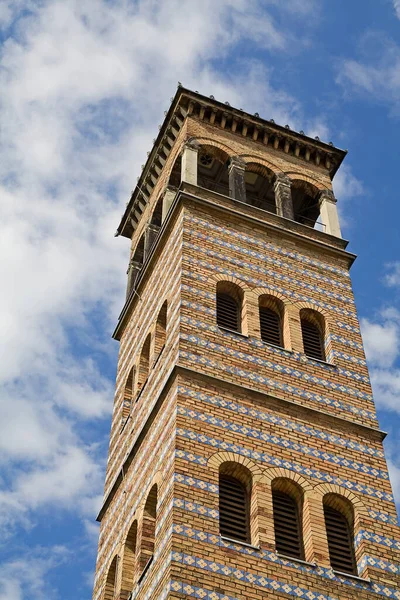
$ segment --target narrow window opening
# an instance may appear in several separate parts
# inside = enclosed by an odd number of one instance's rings
[[[272,498],[273,500],[273,511],[276,551],[280,553],[300,560],[304,559],[303,547],[298,506],[296,502],[290,495],[278,490],[273,490]]]
[[[220,533],[222,536],[237,540],[242,542],[249,543],[249,503],[248,494],[243,483],[234,477],[224,474],[220,474],[219,483],[219,503],[220,525]]]
[[[135,519],[129,530],[125,543],[122,567],[121,588],[121,597],[127,597],[132,590],[135,582],[136,568],[136,557],[137,535],[137,522]]]
[[[115,556],[111,564],[107,575],[104,592],[103,600],[114,600],[116,589],[117,567],[118,562],[118,558],[119,557]]]
[[[157,360],[159,355],[164,347],[166,342],[167,315],[167,301],[165,301],[161,308],[157,318],[155,336],[155,360]]]
[[[150,347],[151,337],[149,333],[144,343],[140,357],[139,364],[138,373],[137,396],[140,394],[147,380],[149,373],[150,351]]]
[[[264,342],[270,344],[283,347],[282,341],[281,320],[279,314],[273,310],[267,307],[259,306],[261,338]]]
[[[318,360],[325,361],[325,356],[323,335],[321,330],[321,326],[317,323],[318,316],[313,315],[313,311],[309,311],[309,314],[300,312],[301,319],[301,325],[303,341],[304,351],[307,356]]]
[[[157,512],[157,501],[158,489],[156,484],[151,489],[147,498],[144,511],[142,526],[142,530],[140,554],[140,560],[139,562],[141,575],[140,580],[142,579],[149,568],[154,559],[156,522]]]
[[[237,301],[227,293],[219,292],[217,294],[217,322],[219,326],[235,331],[240,331],[240,320],[239,307]]]
[[[337,571],[357,575],[356,563],[354,553],[353,537],[349,523],[346,517],[339,511],[330,506],[324,504],[324,513],[330,560],[332,568]]]

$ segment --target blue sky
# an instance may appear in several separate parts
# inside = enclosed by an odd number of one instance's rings
[[[91,595],[98,529],[95,519],[102,493],[118,346],[110,337],[124,299],[129,242],[113,236],[121,214],[179,81],[188,87],[264,116],[350,150],[334,184],[345,237],[359,257],[351,271],[381,425],[389,434],[386,446],[395,493],[400,502],[400,402],[400,308],[399,201],[398,197],[400,92],[400,0],[226,0],[194,2],[190,0],[3,0],[0,6],[0,103],[2,130],[0,153],[1,257],[0,325],[4,351],[0,365],[0,553],[0,600],[88,600]]]

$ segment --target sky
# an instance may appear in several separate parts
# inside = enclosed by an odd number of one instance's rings
[[[395,494],[400,503],[400,273],[398,172],[399,168],[400,72],[400,0],[199,0],[2,0],[0,7],[0,217],[0,333],[2,344],[0,375],[0,600],[87,600],[91,598],[98,532],[95,517],[101,503],[113,397],[118,343],[110,338],[124,301],[129,240],[114,237],[116,227],[178,83],[249,111],[350,150],[334,182],[344,237],[350,240],[349,250],[359,255],[351,271],[381,428],[389,432],[385,447]]]

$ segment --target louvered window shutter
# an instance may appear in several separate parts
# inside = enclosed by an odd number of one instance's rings
[[[274,311],[268,308],[264,307],[259,308],[260,321],[261,337],[264,342],[278,346],[282,346],[281,321],[279,315]]]
[[[303,546],[297,504],[289,495],[279,491],[273,491],[273,510],[276,550],[279,553],[299,559],[303,559]]]
[[[235,478],[221,474],[219,481],[219,507],[220,531],[221,535],[226,537],[244,542],[249,542],[248,507],[248,500],[246,490],[243,484]]]
[[[330,559],[331,565],[333,569],[345,573],[356,574],[356,569],[352,538],[349,525],[347,519],[338,511],[328,506],[324,506],[324,512]]]
[[[318,327],[313,323],[305,319],[301,319],[301,323],[302,335],[303,339],[304,351],[307,356],[320,360],[325,360],[325,356],[323,346],[322,336],[320,331]]]
[[[239,308],[238,304],[235,299],[231,296],[227,294],[223,293],[217,293],[217,323],[219,326],[227,328],[234,331],[240,331],[240,321]]]

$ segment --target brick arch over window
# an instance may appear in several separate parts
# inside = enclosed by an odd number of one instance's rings
[[[155,356],[155,360],[157,360],[159,355],[163,349],[165,345],[166,341],[167,319],[167,312],[168,304],[166,299],[158,314],[156,323],[155,334],[155,346],[154,350]]]
[[[229,196],[229,187],[228,164],[230,155],[218,147],[207,144],[201,144],[198,153],[198,185],[202,187],[224,195]]]
[[[301,487],[291,479],[279,477],[272,480],[271,485],[273,509],[275,548],[278,553],[302,560],[304,559],[303,511],[304,493]]]
[[[244,320],[244,293],[242,288],[230,281],[217,281],[216,290],[216,316],[218,326],[241,333],[245,331]]]
[[[260,294],[258,300],[261,339],[266,343],[286,348],[284,332],[285,308],[284,302],[275,296],[268,294]]]
[[[121,578],[121,598],[128,597],[133,588],[136,577],[136,560],[137,542],[138,524],[136,518],[130,527],[124,543]]]
[[[327,356],[326,347],[326,322],[324,316],[318,311],[308,308],[300,308],[300,319],[303,342],[304,352],[308,357],[320,360],[325,361]]]
[[[138,369],[137,395],[139,395],[143,388],[147,380],[149,374],[150,358],[151,334],[148,334],[142,348],[139,360]]]
[[[276,204],[274,187],[275,173],[264,165],[256,162],[246,162],[245,176],[246,198],[246,203],[276,214],[277,210]]]
[[[106,576],[104,591],[102,598],[102,600],[114,600],[116,591],[117,571],[119,558],[117,554],[112,560]]]
[[[139,570],[141,574],[140,577],[142,577],[149,567],[154,558],[155,546],[156,521],[157,517],[158,484],[153,484],[147,497],[144,507],[142,520],[141,537],[139,561]]]
[[[336,571],[357,575],[357,567],[354,540],[355,518],[353,505],[346,497],[333,493],[324,494],[323,501],[323,507],[330,562],[332,568]]]

